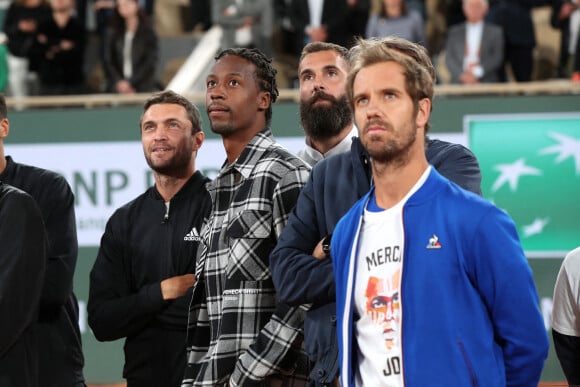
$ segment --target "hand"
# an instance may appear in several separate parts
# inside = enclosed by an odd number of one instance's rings
[[[177,276],[166,279],[162,281],[160,285],[161,287],[162,296],[164,300],[171,300],[182,296],[186,294],[188,289],[194,285],[196,281],[194,274],[184,274],[186,275]]]
[[[74,45],[74,42],[70,40],[63,39],[60,43],[60,49],[64,51],[70,50],[73,49]]]
[[[326,41],[328,36],[327,35],[326,27],[324,26],[320,26],[322,27],[307,27],[306,32],[312,42],[315,42],[319,41],[324,42]]]
[[[323,237],[323,239],[319,241],[319,242],[316,246],[313,252],[312,251],[312,256],[313,256],[317,259],[323,259],[327,257],[327,256],[324,251],[323,252],[322,246],[324,239]]]
[[[18,25],[18,29],[24,32],[29,33],[36,31],[37,25],[36,21],[33,19],[23,19],[19,21]]]
[[[464,84],[476,84],[480,83],[478,78],[469,71],[465,71],[467,72],[462,73],[460,77],[461,83]]]
[[[116,91],[121,94],[131,94],[135,93],[135,89],[132,86],[129,81],[125,80],[121,80],[116,83]]]
[[[560,20],[564,20],[569,18],[571,14],[575,11],[578,6],[577,4],[570,2],[565,2],[562,6],[559,13],[558,17]]]

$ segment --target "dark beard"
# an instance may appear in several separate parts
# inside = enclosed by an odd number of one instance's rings
[[[352,116],[346,95],[342,96],[338,99],[328,94],[318,91],[309,100],[300,102],[300,109],[301,123],[307,135],[318,140],[322,140],[336,136],[348,125],[352,122]],[[313,105],[320,97],[330,102],[330,106],[322,105]]]

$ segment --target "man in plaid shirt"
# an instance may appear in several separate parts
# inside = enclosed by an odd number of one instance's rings
[[[275,77],[276,71],[268,58],[256,49],[228,49],[217,55],[216,61],[207,78],[206,107],[212,131],[222,136],[227,158],[218,175],[208,187],[212,200],[212,213],[202,233],[203,241],[199,248],[196,274],[197,282],[194,288],[188,328],[188,362],[182,386],[291,386],[304,385],[307,377],[307,358],[302,348],[304,307],[292,307],[279,303],[269,269],[269,256],[309,175],[309,167],[274,141],[269,127],[272,113],[271,105],[278,95]]]

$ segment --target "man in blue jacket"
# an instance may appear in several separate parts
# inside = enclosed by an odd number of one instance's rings
[[[342,48],[333,44],[317,42],[307,45],[302,52],[299,69],[301,102],[301,121],[306,134],[306,148],[299,155],[311,164],[317,163],[310,175],[308,183],[303,190],[273,253],[270,261],[273,278],[281,299],[293,305],[313,304],[305,319],[305,345],[311,364],[309,383],[313,386],[333,385],[338,375],[338,346],[336,336],[336,319],[335,288],[331,260],[322,258],[326,256],[321,247],[321,242],[331,235],[337,222],[361,196],[367,193],[371,185],[371,175],[369,157],[356,137],[351,139],[352,130],[356,131],[346,97],[346,77],[349,70],[348,53]],[[428,160],[440,173],[464,188],[480,194],[481,176],[477,160],[471,152],[463,146],[433,139],[428,139],[425,151]],[[348,116],[339,113],[343,98]],[[331,120],[332,111],[336,117]]]
[[[537,386],[549,347],[531,271],[524,254],[513,222],[506,213],[480,197],[462,189],[438,173],[428,162],[424,150],[433,95],[433,67],[423,47],[392,37],[359,42],[347,81],[347,92],[363,146],[370,156],[374,186],[339,222],[334,231],[331,248],[336,287],[338,335],[342,386],[381,385],[402,386]]]

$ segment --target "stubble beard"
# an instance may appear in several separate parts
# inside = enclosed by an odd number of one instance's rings
[[[176,148],[176,152],[173,157],[159,162],[155,162],[151,156],[146,154],[145,158],[147,163],[152,170],[156,173],[161,175],[170,176],[178,176],[182,174],[190,166],[193,150],[192,148],[188,150],[183,148]]]
[[[405,135],[399,142],[395,139],[390,139],[385,142],[379,135],[372,136],[363,142],[364,147],[375,164],[401,166],[408,164],[410,151],[416,140],[417,136],[417,128],[413,126],[412,130],[405,134]],[[389,131],[394,132],[391,125],[383,123],[383,124]]]
[[[230,120],[226,123],[221,124],[219,123],[215,123],[210,120],[210,128],[213,133],[218,134],[223,136],[226,135],[226,136],[235,132],[235,129],[232,121]]]
[[[321,92],[317,92],[307,101],[301,100],[300,105],[300,111],[301,123],[307,135],[318,140],[322,140],[330,138],[340,134],[345,127],[352,122],[352,116],[346,95],[336,98],[334,96]],[[329,102],[329,105],[314,105],[319,98],[323,98]]]

